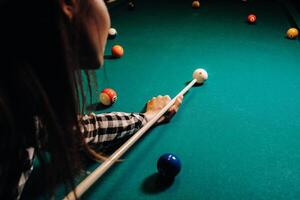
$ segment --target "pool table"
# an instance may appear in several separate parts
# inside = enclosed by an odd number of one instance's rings
[[[191,80],[193,71],[198,68],[206,68],[210,78],[203,85],[194,87],[185,95],[183,103],[178,112],[170,122],[151,129],[122,157],[123,161],[116,164],[83,195],[82,199],[120,200],[169,199],[179,200],[210,199],[300,199],[300,43],[298,39],[292,40],[286,38],[285,34],[288,28],[299,24],[299,11],[291,1],[267,0],[249,0],[245,2],[241,0],[202,0],[200,9],[192,9],[191,1],[179,0],[136,0],[134,10],[128,10],[126,1],[108,4],[112,26],[119,32],[115,40],[108,40],[104,66],[96,71],[99,88],[111,87],[118,92],[118,101],[107,109],[89,110],[98,113],[117,111],[132,112],[141,112],[146,102],[154,96],[167,94],[173,97]],[[159,183],[156,166],[157,159],[164,153],[174,153],[181,159],[182,170],[172,183],[163,186]],[[116,44],[122,45],[125,53],[122,58],[117,59],[111,58],[111,47]],[[257,14],[257,22],[252,25],[247,23],[247,16],[251,13]],[[89,170],[92,171],[99,164],[93,163]],[[92,101],[97,105],[98,99],[96,95]]]

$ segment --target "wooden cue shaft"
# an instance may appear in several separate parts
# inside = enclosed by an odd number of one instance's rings
[[[115,0],[110,0],[106,1],[106,3],[111,3],[117,1]]]
[[[193,79],[189,84],[170,101],[167,105],[148,122],[138,131],[119,148],[106,160],[88,176],[75,188],[75,192],[76,192],[78,199],[107,171],[125,152],[154,124],[166,113],[175,102],[177,97],[186,93],[197,81],[196,79]],[[72,191],[63,199],[66,200],[75,200],[75,196],[73,191]]]

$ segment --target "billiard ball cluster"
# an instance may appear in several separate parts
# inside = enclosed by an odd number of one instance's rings
[[[117,99],[117,95],[116,91],[111,88],[106,88],[101,91],[99,96],[99,100],[101,104],[106,106],[110,106],[115,103]],[[124,54],[124,50],[122,46],[120,45],[113,45],[111,49],[112,57],[115,58],[121,58]],[[110,39],[111,40],[116,38],[117,34],[117,32],[115,28],[110,28],[108,32],[108,39]]]
[[[286,37],[289,39],[296,39],[299,35],[299,30],[297,29],[298,28],[292,27],[288,29],[286,33]],[[249,14],[247,17],[247,22],[250,24],[255,24],[256,22],[256,15],[254,14]],[[246,2],[245,0],[242,1]]]
[[[159,157],[157,162],[157,166],[158,174],[163,177],[169,179],[174,179],[178,175],[181,170],[181,162],[179,158],[175,155],[171,153],[166,153]],[[112,88],[106,88],[101,91],[99,98],[102,104],[108,106],[113,104],[117,99],[117,94]],[[193,74],[193,78],[196,79],[198,84],[202,84],[208,77],[208,73],[204,70],[200,69],[195,71]],[[112,56],[116,58],[121,58],[124,54],[124,48],[120,45],[114,45],[111,50],[112,52]],[[288,29],[286,33],[286,37],[290,39],[294,39],[298,37],[300,31],[296,28],[293,27]],[[257,20],[256,15],[252,13],[247,16],[247,22],[250,24],[255,24]],[[115,39],[117,35],[116,29],[110,27],[108,34],[108,39]],[[197,0],[192,1],[192,8],[196,9],[200,7],[200,2]],[[128,6],[128,10],[132,10],[136,7],[133,1],[129,1]],[[247,0],[243,0],[241,1],[247,2]]]
[[[101,91],[99,96],[99,100],[102,105],[109,106],[116,102],[117,98],[117,93],[111,88],[106,88]],[[112,57],[117,58],[121,58],[124,54],[124,50],[122,46],[120,45],[114,45],[111,49]],[[108,32],[108,39],[115,39],[117,35],[117,32],[115,28],[110,28]]]
[[[114,45],[111,50],[112,56],[115,58],[119,58],[123,56],[124,54],[124,50],[122,46],[120,45]],[[117,30],[114,28],[110,28],[108,32],[108,39],[110,39],[111,40],[116,38],[117,34]]]

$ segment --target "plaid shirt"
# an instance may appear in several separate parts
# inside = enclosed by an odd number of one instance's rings
[[[93,149],[100,150],[105,147],[112,146],[122,139],[133,134],[137,131],[146,123],[146,119],[143,113],[134,113],[114,112],[111,113],[101,114],[97,114],[92,113],[88,115],[81,116],[79,119],[79,126],[87,144],[89,144]],[[20,177],[18,186],[17,190],[16,199],[19,199],[20,197],[26,182],[28,179],[33,169],[34,150],[33,146],[25,150],[25,155],[27,155],[24,161],[25,170],[23,172]],[[38,118],[35,118],[35,122],[36,132],[38,134],[41,127],[41,124]]]
[[[112,112],[114,113],[97,114],[92,113],[88,115],[84,115],[79,121],[79,126],[87,144],[92,148],[97,151],[101,151],[107,148],[115,146],[124,138],[133,134],[137,131],[146,123],[146,119],[144,115],[145,114],[137,113]]]

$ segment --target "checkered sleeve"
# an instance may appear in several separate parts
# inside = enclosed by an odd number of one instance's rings
[[[146,123],[146,119],[143,113],[134,113],[114,112],[109,113],[101,114],[96,114],[92,113],[87,115],[82,116],[79,121],[79,126],[84,137],[86,142],[89,144],[96,144],[111,143],[130,135],[134,134],[137,131]]]

